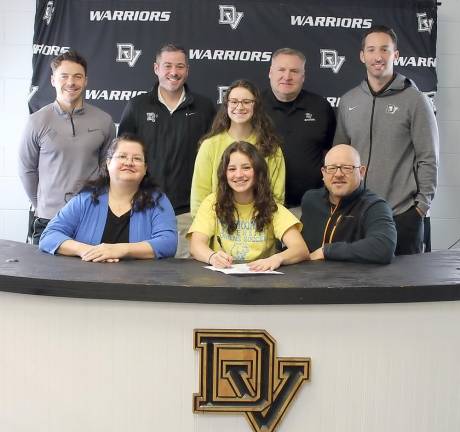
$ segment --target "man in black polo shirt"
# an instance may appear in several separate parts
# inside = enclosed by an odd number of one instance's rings
[[[292,209],[299,206],[303,195],[306,190],[321,187],[321,175],[320,170],[325,152],[331,147],[335,131],[336,122],[334,113],[326,99],[318,95],[302,89],[305,77],[305,56],[300,51],[289,48],[283,48],[276,51],[272,56],[272,62],[269,74],[271,89],[266,90],[263,95],[265,108],[275,124],[276,129],[284,141],[282,148],[286,165],[286,206],[299,215],[299,209]]]
[[[189,70],[187,55],[184,48],[171,44],[166,44],[157,52],[153,70],[159,81],[150,92],[136,96],[129,101],[123,112],[119,128],[118,135],[129,132],[140,136],[147,146],[147,166],[149,171],[173,205],[178,220],[179,240],[177,257],[187,257],[188,244],[185,240],[185,235],[191,223],[190,213],[190,192],[198,141],[210,128],[215,112],[214,106],[210,99],[192,92],[185,83],[187,79]]]

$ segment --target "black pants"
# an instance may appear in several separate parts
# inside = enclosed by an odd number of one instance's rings
[[[50,220],[51,219],[47,219],[34,217],[32,227],[32,244],[37,245],[39,244],[39,240],[42,233],[46,227]]]
[[[424,232],[424,218],[420,216],[415,207],[415,205],[404,213],[394,216],[394,220],[397,232],[397,245],[395,255],[406,255],[419,253],[423,252]]]

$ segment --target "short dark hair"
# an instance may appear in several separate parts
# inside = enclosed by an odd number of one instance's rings
[[[87,62],[84,57],[74,50],[70,50],[63,53],[54,58],[51,62],[50,66],[53,72],[53,74],[63,61],[68,61],[76,63],[81,65],[84,69],[85,75],[87,75]]]
[[[286,48],[281,48],[277,50],[273,53],[271,58],[272,62],[277,56],[282,55],[292,55],[297,56],[305,65],[306,61],[306,58],[304,54],[299,50],[291,48],[285,47]]]
[[[165,52],[181,52],[184,54],[187,65],[188,63],[188,58],[187,53],[184,47],[173,43],[168,43],[160,47],[155,56],[155,61],[157,64],[160,60],[161,55]]]
[[[143,155],[145,160],[147,156],[147,148],[145,142],[137,135],[130,133],[124,133],[113,139],[106,152],[106,158],[101,163],[100,172],[99,177],[94,180],[88,181],[83,187],[82,191],[90,191],[94,203],[99,204],[98,197],[108,190],[110,183],[110,178],[106,162],[107,159],[111,159],[116,151],[120,142],[127,141],[138,143],[142,148]],[[152,208],[159,204],[159,200],[163,194],[149,174],[147,165],[147,171],[139,185],[138,189],[132,199],[132,205],[133,211],[142,211],[148,208]]]
[[[113,139],[110,144],[106,150],[105,159],[109,159],[113,157],[113,156],[117,150],[119,143],[123,141],[128,141],[138,143],[142,148],[143,155],[145,162],[147,159],[147,151],[146,146],[144,142],[141,137],[135,134],[128,132],[124,132],[119,136]]]
[[[397,49],[398,43],[398,39],[396,34],[394,30],[391,28],[387,26],[383,25],[374,25],[365,32],[362,38],[361,45],[361,50],[364,50],[365,45],[365,41],[368,35],[369,35],[373,33],[383,33],[389,35],[393,42],[395,50]]]

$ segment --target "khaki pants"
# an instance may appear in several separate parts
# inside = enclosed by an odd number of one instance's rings
[[[189,213],[184,213],[176,216],[178,236],[178,245],[176,254],[174,258],[190,258],[189,241],[185,237],[191,225],[192,221],[191,214]]]

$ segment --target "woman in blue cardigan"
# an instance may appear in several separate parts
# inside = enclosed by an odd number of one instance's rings
[[[107,152],[107,158],[99,178],[88,183],[79,194],[72,199],[50,222],[40,238],[39,248],[45,252],[70,256],[79,256],[83,261],[102,262],[117,262],[121,259],[129,258],[144,259],[161,258],[174,256],[177,246],[176,218],[172,207],[167,197],[159,191],[147,173],[145,144],[137,137],[130,134],[124,134],[113,141]]]

